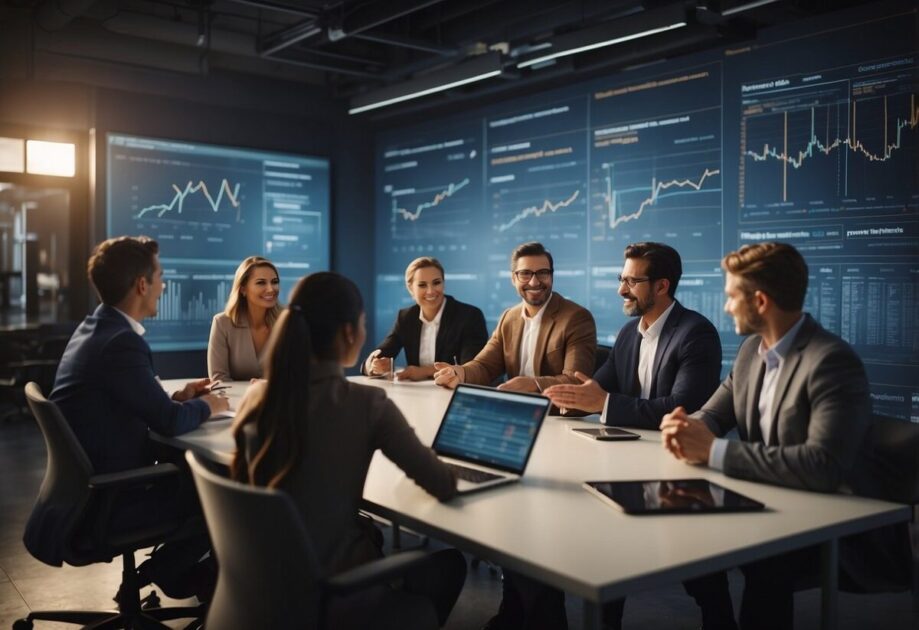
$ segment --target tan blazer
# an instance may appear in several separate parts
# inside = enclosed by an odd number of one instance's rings
[[[227,315],[221,313],[214,316],[210,333],[207,356],[208,372],[211,379],[223,381],[234,380],[245,380],[262,377],[261,357],[257,356],[248,323],[244,321],[239,325],[235,325]]]
[[[537,382],[541,390],[558,383],[577,383],[574,372],[579,371],[589,376],[593,373],[597,341],[595,321],[588,310],[554,292],[543,314],[535,348],[534,367]],[[502,314],[497,327],[487,344],[474,359],[464,364],[466,383],[488,385],[505,373],[510,378],[520,375],[520,354],[524,328],[522,315],[523,303],[508,309]]]

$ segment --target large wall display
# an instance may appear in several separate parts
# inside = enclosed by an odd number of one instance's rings
[[[153,350],[189,350],[206,348],[212,315],[223,310],[238,262],[250,255],[266,255],[279,269],[284,297],[295,280],[309,272],[330,268],[329,198],[329,163],[326,159],[180,141],[107,134],[107,160],[106,235],[145,234],[158,240],[166,285],[157,316],[145,321],[148,339]]]
[[[589,307],[597,320],[600,343],[611,344],[625,320],[616,290],[624,245],[637,240],[659,240],[678,248],[685,264],[677,299],[710,318],[721,334],[727,371],[740,341],[723,309],[722,254],[745,243],[774,239],[794,244],[807,256],[811,278],[806,308],[827,328],[853,344],[867,365],[876,410],[919,422],[919,83],[916,9],[910,5],[887,4],[770,31],[750,44],[672,60],[411,127],[382,132],[377,139],[376,339],[382,339],[400,308],[411,302],[403,281],[404,266],[415,256],[434,255],[446,265],[448,294],[482,307],[492,327],[503,309],[519,300],[510,283],[508,256],[515,244],[536,239],[548,245],[556,260],[555,290]]]

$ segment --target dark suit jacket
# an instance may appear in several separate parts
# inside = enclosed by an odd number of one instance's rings
[[[807,314],[779,373],[772,408],[774,419],[769,436],[761,436],[758,410],[759,390],[764,364],[757,352],[761,338],[754,334],[741,345],[731,373],[700,411],[694,414],[722,435],[736,426],[741,439],[729,441],[724,460],[724,472],[729,476],[813,491],[830,492],[845,490],[861,495],[875,496],[880,483],[870,468],[861,464],[870,448],[871,410],[868,380],[861,360],[847,343],[823,328]],[[910,555],[906,526],[892,526],[843,539],[840,548],[841,584],[849,590],[886,590],[909,583]]]
[[[122,471],[151,464],[153,459],[148,440],[148,428],[167,436],[179,435],[197,428],[210,414],[208,405],[202,400],[196,399],[182,403],[172,401],[155,377],[150,347],[131,327],[123,315],[110,306],[100,305],[74,332],[59,365],[50,399],[58,405],[87,454],[96,474]]]
[[[606,422],[611,425],[628,426],[657,430],[664,415],[678,406],[683,406],[690,413],[699,409],[717,388],[720,380],[721,360],[721,344],[716,330],[708,319],[676,302],[663,327],[654,358],[649,399],[640,399],[641,387],[637,375],[641,337],[638,331],[639,317],[622,327],[606,362],[594,375],[594,380],[605,390],[610,393],[606,410]]]
[[[474,306],[460,302],[447,295],[435,345],[435,361],[452,363],[456,360],[463,363],[473,358],[486,343],[488,336],[484,315],[480,309]],[[404,347],[407,365],[419,365],[421,322],[419,318],[420,307],[416,304],[399,311],[392,330],[379,346],[382,357],[396,357]]]

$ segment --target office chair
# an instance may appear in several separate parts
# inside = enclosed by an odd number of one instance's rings
[[[203,458],[189,451],[186,456],[198,490],[219,567],[218,581],[205,626],[225,630],[260,628],[310,628],[339,627],[334,608],[334,598],[354,594],[370,587],[388,583],[428,560],[429,556],[421,551],[404,552],[364,564],[335,576],[323,576],[315,553],[299,513],[290,497],[281,490],[250,486],[226,479],[209,470]],[[394,622],[394,627],[420,627],[424,620],[437,625],[435,611],[422,608],[429,602],[414,602],[414,609],[402,611],[411,619]]]
[[[35,620],[54,621],[109,628],[168,628],[162,620],[204,617],[205,606],[141,609],[140,589],[134,558],[134,551],[183,536],[185,529],[179,522],[152,523],[133,531],[111,531],[112,510],[117,510],[119,492],[159,483],[178,484],[179,470],[174,464],[160,464],[117,473],[95,475],[88,457],[56,404],[46,399],[36,383],[32,382],[25,386],[26,398],[45,440],[47,451],[46,472],[34,507],[26,527],[23,542],[32,556],[49,565],[60,566],[65,562],[74,566],[110,561],[120,555],[123,563],[122,582],[117,596],[118,610],[98,611],[34,611],[13,624],[13,630],[29,630]]]
[[[598,344],[595,354],[594,374],[605,364],[613,347]]]
[[[853,476],[850,488],[854,495],[912,505],[914,509],[919,502],[919,424],[874,413],[870,427],[863,441],[864,445],[853,467],[859,474]],[[839,588],[842,592],[861,593],[877,593],[911,591],[919,594],[919,578],[917,552],[910,541],[907,523],[901,523],[842,538],[839,543],[840,555]],[[816,573],[795,579],[795,590],[802,590],[817,586]]]

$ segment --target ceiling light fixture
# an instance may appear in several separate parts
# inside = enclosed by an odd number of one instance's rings
[[[363,95],[352,98],[349,114],[356,114],[410,100],[501,75],[503,70],[500,52],[490,52],[474,59],[418,78],[394,85],[385,87]]]
[[[556,37],[552,43],[552,52],[519,62],[516,67],[523,68],[544,63],[551,60],[617,44],[665,32],[687,26],[683,6],[678,4],[660,10],[638,13],[575,32]]]
[[[733,7],[721,10],[720,13],[721,16],[728,16],[777,2],[779,0],[754,0],[754,1]]]

